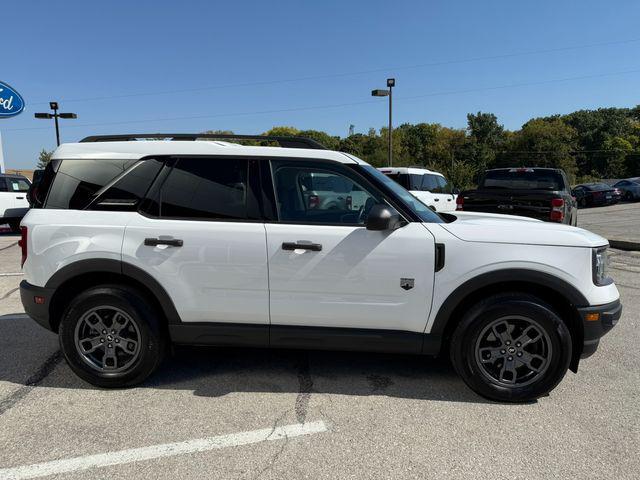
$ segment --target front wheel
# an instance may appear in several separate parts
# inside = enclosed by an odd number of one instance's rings
[[[468,311],[456,329],[452,338],[451,357],[456,370],[468,386],[483,397],[496,401],[513,402],[531,401],[550,392],[564,377],[570,362],[572,345],[570,333],[564,323],[554,310],[539,298],[524,294],[503,294],[491,297],[477,304]]]
[[[165,341],[156,312],[144,296],[135,290],[123,286],[105,285],[88,289],[73,300],[63,316],[59,329],[59,337],[61,348],[70,367],[80,378],[96,386],[109,388],[131,386],[142,382],[158,367],[163,357]]]

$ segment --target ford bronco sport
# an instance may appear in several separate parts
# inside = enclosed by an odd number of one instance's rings
[[[435,355],[446,351],[463,380],[480,395],[498,401],[528,401],[552,391],[570,367],[575,372],[581,359],[594,353],[601,337],[616,324],[621,312],[618,290],[607,273],[607,240],[583,229],[521,217],[463,212],[437,214],[388,177],[353,155],[326,150],[311,140],[289,137],[158,134],[90,137],[76,144],[60,145],[43,175],[32,209],[23,219],[21,245],[25,280],[20,284],[24,310],[39,324],[58,333],[62,351],[75,374],[100,387],[122,387],[141,383],[158,367],[169,344],[357,350]],[[357,208],[347,204],[309,205],[304,183],[315,174],[323,174],[326,185],[340,185],[340,195],[367,195]],[[277,142],[280,146],[245,146],[233,142],[247,138]]]

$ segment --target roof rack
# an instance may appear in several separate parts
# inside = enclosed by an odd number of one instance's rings
[[[282,148],[296,148],[319,149],[326,150],[326,147],[320,143],[312,139],[304,137],[286,136],[246,135],[226,134],[211,134],[205,133],[183,134],[167,134],[154,133],[150,134],[130,134],[108,135],[101,135],[89,136],[82,139],[79,143],[99,142],[134,141],[140,139],[168,139],[172,141],[194,141],[198,139],[239,140],[253,140],[277,142]]]

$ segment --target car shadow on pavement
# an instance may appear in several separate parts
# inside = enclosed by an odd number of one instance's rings
[[[144,386],[150,388],[193,389],[195,395],[207,397],[217,397],[236,392],[268,392],[313,393],[355,396],[380,395],[401,398],[480,403],[489,403],[469,389],[457,375],[447,359],[424,356],[355,352],[317,351],[269,349],[195,348],[179,347],[173,354]]]
[[[353,396],[379,395],[409,399],[480,403],[489,403],[469,389],[456,374],[448,360],[423,356],[373,353],[242,348],[177,347],[165,360],[159,369],[138,388],[164,390],[188,390],[197,396],[215,398],[238,392],[316,394],[331,394]],[[57,352],[55,336],[34,324],[32,320],[21,315],[0,316],[0,338],[11,338],[12,330],[19,326],[23,336],[46,337],[47,351],[33,351],[34,358],[25,359],[25,342],[3,342],[4,351],[0,358],[0,380],[26,387],[84,389],[97,389],[76,376]],[[52,363],[54,356],[55,368],[43,368]],[[46,375],[35,374],[45,370]]]

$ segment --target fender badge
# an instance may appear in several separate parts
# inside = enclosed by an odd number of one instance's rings
[[[412,278],[401,278],[400,280],[400,284],[401,288],[405,290],[409,290],[413,288],[414,286],[414,279]]]

